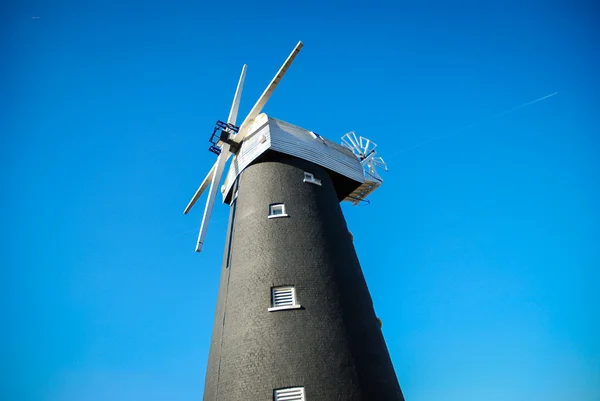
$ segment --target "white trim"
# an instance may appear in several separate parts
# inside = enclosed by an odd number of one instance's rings
[[[268,218],[269,219],[284,217],[289,217],[289,215],[285,214],[281,214],[277,215],[269,215]]]
[[[300,309],[303,307],[299,304],[294,304],[296,305],[290,305],[274,307],[269,307],[268,310],[270,312],[283,310],[287,310]]]
[[[269,213],[268,217],[269,219],[273,218],[286,217],[290,217],[286,214],[285,209],[285,204],[281,203],[276,203],[278,204],[273,204],[269,205]],[[282,213],[274,213],[275,208],[280,209]]]

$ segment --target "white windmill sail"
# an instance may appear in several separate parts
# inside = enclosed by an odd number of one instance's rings
[[[219,185],[228,156],[230,153],[230,145],[227,143],[223,143],[221,147],[221,151],[216,162],[207,201],[205,208],[201,225],[197,242],[196,251],[199,253],[202,247],[207,230],[208,224],[211,216]],[[237,117],[247,66],[244,64],[240,77],[232,105],[227,122],[229,124],[235,125]]]
[[[214,204],[226,162],[232,155],[230,143],[222,142],[220,151],[221,150],[216,163],[213,165],[198,189],[184,210],[184,214],[188,213],[208,186],[210,181],[210,186],[209,193],[198,237],[196,249],[197,253],[201,251]],[[260,113],[302,47],[303,43],[300,40],[273,79],[262,94],[241,125],[237,134],[231,138],[236,144],[241,144],[254,120]],[[235,125],[237,115],[246,71],[246,65],[244,65],[230,112],[228,120],[228,124]],[[228,134],[232,135],[233,131]]]
[[[274,91],[281,80],[289,68],[303,46],[303,42],[299,41],[279,70],[262,94],[240,126],[240,130],[234,139],[235,142],[240,143],[242,142],[246,135],[255,118],[259,115]]]

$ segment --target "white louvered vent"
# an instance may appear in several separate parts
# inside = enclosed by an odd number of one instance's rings
[[[294,305],[294,294],[293,287],[280,287],[278,288],[273,288],[273,294],[272,292],[273,302],[273,307],[289,306]]]
[[[296,297],[295,290],[293,286],[283,286],[281,287],[273,287],[271,290],[271,307],[267,310],[272,311],[286,309],[297,309],[301,307],[296,301]]]
[[[305,401],[305,395],[303,387],[297,387],[293,388],[280,389],[274,391],[274,401]]]

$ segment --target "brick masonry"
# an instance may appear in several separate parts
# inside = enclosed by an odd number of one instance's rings
[[[320,167],[306,161],[283,155],[271,153],[248,167],[240,174],[238,199],[231,206],[229,237],[226,244],[207,372],[204,396],[204,401],[272,401],[274,388],[304,386],[307,401],[328,400],[359,401],[404,400],[373,307],[372,302],[339,202],[338,178]],[[269,312],[271,287],[292,284],[302,309]],[[271,203],[284,203],[288,217],[267,219]],[[303,182],[304,171],[313,173],[323,186]],[[232,254],[227,265],[229,248]]]

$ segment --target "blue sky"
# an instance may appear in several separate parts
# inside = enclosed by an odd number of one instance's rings
[[[184,217],[183,209],[215,158],[206,148],[215,120],[226,118],[242,63],[249,66],[240,114],[243,118],[298,40],[306,44],[265,109],[268,114],[315,131],[335,141],[350,129],[375,141],[390,170],[368,206],[343,206],[403,391],[408,400],[600,400],[600,189],[598,11],[591,2],[503,3],[414,3],[292,2],[120,2],[112,1],[14,2],[1,12],[0,112],[2,195],[1,369],[0,395],[10,400],[201,400],[227,217],[227,206],[217,204],[203,254],[193,253],[202,207]],[[491,116],[554,92],[558,95],[495,119]],[[454,133],[407,151],[414,145],[449,132]]]

